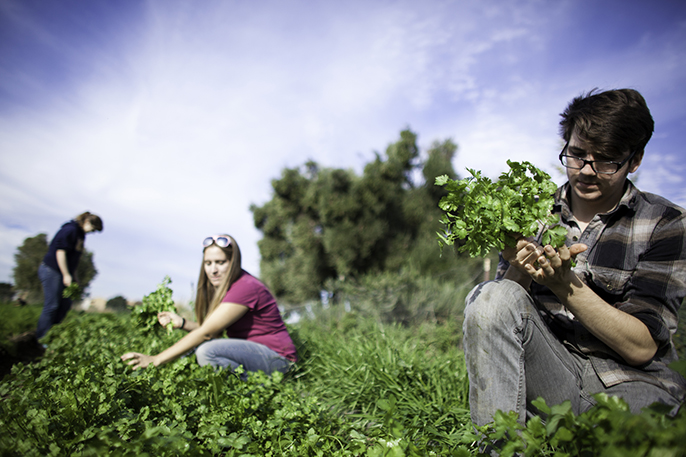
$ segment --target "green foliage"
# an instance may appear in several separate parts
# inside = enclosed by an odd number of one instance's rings
[[[3,349],[6,351],[12,352],[11,346],[8,342],[9,338],[36,329],[38,319],[42,311],[42,305],[30,304],[23,306],[16,306],[9,303],[0,303],[0,316],[3,316],[0,320],[0,354]]]
[[[13,277],[16,290],[27,292],[30,295],[28,301],[43,301],[42,285],[38,276],[38,269],[49,247],[46,233],[41,233],[33,237],[26,238],[15,254],[15,266],[13,270]],[[85,249],[80,258],[77,268],[75,278],[78,282],[83,294],[87,289],[97,273],[93,260],[93,254]]]
[[[494,249],[500,251],[507,246],[514,246],[518,236],[530,237],[536,235],[543,226],[548,228],[543,235],[543,244],[550,244],[556,248],[564,245],[566,230],[560,226],[555,226],[559,221],[559,216],[551,214],[556,186],[550,179],[549,175],[528,162],[517,163],[508,160],[509,171],[501,174],[498,181],[494,182],[477,171],[469,169],[471,177],[460,180],[453,180],[446,176],[436,177],[436,185],[444,186],[448,193],[438,204],[445,213],[442,221],[445,226],[443,233],[438,232],[440,245],[452,245],[465,239],[465,243],[458,248],[460,252],[467,251],[473,257],[485,255]]]
[[[107,301],[105,308],[117,312],[121,312],[130,311],[126,300],[123,296],[119,295],[112,298]]]
[[[38,300],[42,301],[42,286],[38,276],[38,268],[48,250],[47,234],[41,233],[33,237],[26,238],[18,248],[15,254],[15,265],[13,269],[13,278],[16,289],[32,293]]]
[[[686,416],[684,409],[673,419],[656,407],[633,415],[620,399],[597,396],[598,405],[578,417],[570,412],[569,403],[550,407],[540,400],[535,405],[548,417],[531,419],[526,426],[519,425],[514,414],[498,413],[493,422],[475,431],[469,419],[467,381],[463,355],[459,347],[460,321],[406,328],[352,317],[352,325],[344,323],[335,307],[322,311],[316,320],[305,320],[289,328],[301,360],[288,375],[251,374],[246,382],[227,371],[198,366],[192,355],[156,368],[132,371],[118,357],[126,351],[157,353],[182,338],[182,331],[153,333],[135,330],[131,314],[72,312],[45,337],[50,348],[39,362],[16,366],[0,383],[0,456],[86,455],[143,456],[207,455],[240,456],[477,456],[480,440],[500,443],[500,455],[555,456],[685,456]],[[30,308],[4,305],[0,312],[10,320]]]
[[[532,403],[547,417],[545,421],[538,416],[529,420],[525,426],[518,423],[516,412],[504,413],[498,410],[493,422],[478,429],[487,442],[494,443],[501,456],[523,455],[530,456],[629,456],[686,456],[686,411],[682,408],[674,419],[667,414],[669,408],[659,404],[646,408],[639,414],[632,414],[626,402],[617,397],[609,397],[605,394],[596,394],[597,404],[588,411],[577,416],[572,412],[569,400],[550,408],[541,397]]]
[[[72,282],[71,284],[63,289],[62,295],[64,298],[68,298],[74,301],[80,301],[83,291],[81,287],[76,282]]]
[[[321,321],[303,321],[298,328],[299,339],[306,341],[310,355],[298,367],[295,376],[298,385],[343,413],[356,430],[366,430],[366,434],[388,440],[401,438],[403,442],[410,443],[426,452],[432,450],[440,455],[454,446],[459,438],[470,425],[467,398],[468,393],[464,356],[455,343],[454,333],[443,333],[434,325],[428,325],[418,332],[395,325],[378,324],[367,320],[360,320],[357,326],[345,329],[338,326],[335,321],[323,326]],[[387,418],[390,413],[393,417],[392,424]]]
[[[148,333],[132,332],[129,314],[87,314],[71,313],[65,322],[52,328],[47,336],[50,349],[40,362],[30,365],[17,365],[0,386],[0,430],[0,454],[30,456],[57,455],[119,455],[124,456],[155,455],[159,456],[178,455],[276,456],[285,455],[353,455],[349,452],[338,453],[350,440],[350,428],[312,397],[306,398],[295,392],[293,384],[284,382],[280,372],[270,377],[259,373],[250,376],[246,383],[226,371],[198,366],[193,357],[187,357],[161,367],[132,372],[118,357],[128,350],[160,350],[180,338],[180,331],[158,337]]]
[[[151,332],[157,329],[158,321],[157,315],[161,312],[166,311],[177,313],[176,307],[172,298],[173,291],[168,286],[171,282],[170,276],[165,276],[162,282],[157,287],[155,291],[143,297],[142,303],[134,308],[132,313],[134,322],[138,328],[145,332]],[[174,325],[170,322],[166,327],[168,333],[171,333]]]
[[[37,324],[40,315],[42,311],[42,304],[30,304],[23,306],[17,306],[7,303],[0,303],[0,315],[3,317],[0,320],[0,340],[4,340],[10,337],[30,330],[34,330]]]
[[[351,313],[346,313],[342,310],[338,310],[341,319],[349,319],[350,314],[364,320],[370,319],[377,322],[388,323],[400,323],[404,325],[418,325],[424,322],[446,322],[461,318],[464,305],[464,300],[468,292],[483,279],[482,261],[467,258],[452,268],[443,272],[443,276],[437,277],[420,274],[419,270],[409,266],[396,273],[386,272],[372,273],[356,278],[342,280],[336,279],[328,280],[324,286],[331,296],[330,302],[339,305],[343,304]]]
[[[12,284],[4,282],[0,283],[0,303],[10,302],[12,299],[14,295],[14,289]]]
[[[455,175],[451,162],[457,148],[450,140],[432,145],[423,169],[414,132],[403,130],[398,141],[388,146],[384,156],[379,155],[365,166],[361,177],[350,170],[323,168],[313,162],[307,162],[303,168],[285,169],[280,178],[272,181],[274,197],[262,206],[252,206],[255,225],[264,235],[258,243],[261,255],[261,276],[279,298],[292,303],[300,303],[317,298],[325,282],[337,278],[353,278],[375,272],[397,272],[409,262],[426,274],[438,273],[451,268],[451,259],[438,259],[438,248],[432,240],[432,235],[439,227],[440,212],[436,206],[443,192],[432,184],[436,174]],[[421,172],[427,181],[419,184],[412,179]]]

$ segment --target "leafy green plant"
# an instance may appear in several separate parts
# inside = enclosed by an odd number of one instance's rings
[[[151,331],[155,329],[158,321],[157,316],[159,312],[168,311],[176,313],[177,309],[172,298],[173,291],[168,286],[171,282],[170,276],[165,276],[162,282],[158,285],[156,290],[143,298],[141,305],[135,307],[132,313],[134,321],[138,327],[147,332]],[[173,329],[173,325],[171,322],[165,326],[169,334]]]
[[[528,162],[515,162],[507,160],[510,171],[501,174],[498,180],[494,182],[480,172],[468,168],[471,177],[454,181],[446,175],[436,177],[435,185],[444,186],[448,193],[440,200],[439,207],[445,212],[442,221],[445,226],[443,233],[438,233],[440,245],[452,245],[463,241],[458,250],[462,252],[467,251],[473,257],[485,256],[493,249],[500,251],[507,246],[514,246],[518,236],[529,237],[536,235],[541,228],[546,228],[543,234],[542,242],[557,248],[564,245],[566,230],[559,224],[559,216],[551,214],[556,186],[550,179],[549,175]]]
[[[232,372],[198,365],[193,354],[159,367],[133,371],[118,358],[126,351],[160,352],[182,337],[181,332],[142,332],[134,328],[132,314],[72,312],[45,336],[50,349],[33,364],[16,364],[0,384],[0,456],[110,455],[115,456],[328,456],[423,456],[478,457],[481,440],[496,441],[499,455],[554,456],[686,456],[686,408],[673,418],[657,405],[634,415],[619,398],[597,396],[597,407],[575,416],[567,403],[548,407],[541,400],[535,403],[546,419],[535,417],[522,426],[514,414],[498,413],[493,422],[475,430],[469,418],[466,369],[456,324],[442,325],[426,322],[419,328],[362,319],[349,326],[337,325],[335,319],[302,320],[289,328],[301,359],[287,375],[252,373],[244,383]],[[2,311],[11,321],[24,320],[25,307],[3,306]]]
[[[23,306],[16,306],[9,303],[0,303],[0,315],[3,317],[0,320],[0,341],[4,341],[12,336],[28,331],[36,329],[38,319],[42,311],[42,304],[31,304]]]
[[[664,456],[676,457],[686,455],[686,411],[682,408],[674,418],[668,415],[670,408],[660,404],[645,408],[638,414],[632,414],[626,402],[618,397],[611,397],[601,393],[594,396],[597,404],[587,411],[579,415],[573,414],[569,400],[559,405],[549,406],[540,397],[532,402],[547,419],[536,416],[526,422],[526,426],[517,422],[517,413],[497,411],[493,422],[478,429],[485,441],[491,443],[500,456],[507,457],[514,455],[539,456],[621,456],[651,457]]]
[[[83,290],[76,281],[71,283],[71,284],[63,289],[62,295],[64,298],[68,298],[74,301],[79,301],[82,296]]]
[[[179,332],[155,334],[131,330],[131,314],[71,313],[64,322],[53,327],[46,338],[50,349],[39,362],[28,365],[15,365],[11,373],[0,384],[0,456],[80,455],[157,456],[189,455],[264,456],[343,456],[364,454],[366,438],[353,443],[353,428],[327,404],[305,391],[296,390],[297,384],[285,381],[282,374],[251,373],[245,382],[229,371],[198,366],[193,355],[159,367],[132,372],[118,357],[125,351],[167,347],[180,337]]]

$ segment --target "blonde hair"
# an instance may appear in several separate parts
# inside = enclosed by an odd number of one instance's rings
[[[234,239],[228,235],[220,235],[229,238],[230,242],[228,246],[224,247],[220,247],[214,243],[204,248],[197,289],[195,305],[195,313],[198,324],[202,324],[207,316],[210,314],[219,306],[230,287],[238,278],[242,272],[240,248]],[[204,264],[204,252],[211,247],[217,247],[223,251],[229,263],[228,273],[224,278],[219,286],[216,287],[212,285],[205,271]]]

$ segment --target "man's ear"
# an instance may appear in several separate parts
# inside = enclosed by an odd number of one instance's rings
[[[629,164],[629,172],[632,173],[636,172],[641,164],[644,153],[644,150],[640,150],[642,151],[637,152],[631,160]]]

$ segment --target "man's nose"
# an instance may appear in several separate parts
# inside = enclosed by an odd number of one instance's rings
[[[580,170],[580,172],[587,174],[596,174],[596,172],[593,167],[591,162],[585,162],[583,166]]]

